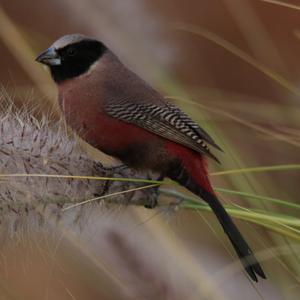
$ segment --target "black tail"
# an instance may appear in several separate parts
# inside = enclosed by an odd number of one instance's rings
[[[206,192],[202,192],[200,196],[207,202],[215,214],[222,226],[224,230],[231,242],[245,269],[248,274],[253,280],[257,282],[257,275],[265,279],[267,279],[260,265],[256,259],[251,249],[226,211],[216,196]]]
[[[176,181],[207,202],[218,219],[231,242],[245,269],[253,281],[258,281],[256,274],[265,279],[266,277],[260,265],[256,259],[252,251],[233,222],[231,218],[226,211],[218,199],[213,193],[208,192],[201,188],[201,186],[195,182],[183,168],[178,168],[176,172],[173,171],[168,177]]]

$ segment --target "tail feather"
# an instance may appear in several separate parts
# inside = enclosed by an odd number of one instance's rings
[[[215,214],[232,244],[246,271],[253,280],[257,282],[257,275],[265,279],[266,277],[260,265],[254,255],[251,249],[228,214],[216,196],[210,193],[202,191],[200,196],[207,202]]]
[[[185,168],[181,167],[172,170],[167,176],[176,181],[185,187],[208,203],[214,213],[219,221],[232,244],[246,271],[253,281],[258,281],[256,274],[265,279],[266,277],[260,265],[254,255],[251,249],[226,211],[214,193],[211,187],[207,176],[205,173],[205,169],[200,171],[200,179],[198,176],[198,184],[191,175],[195,175],[195,172],[187,172]]]

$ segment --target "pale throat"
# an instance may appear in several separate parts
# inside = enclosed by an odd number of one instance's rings
[[[91,64],[87,71],[82,74],[78,76],[80,78],[88,76],[90,76],[92,72],[96,69],[99,64],[99,60],[96,60],[95,62]]]

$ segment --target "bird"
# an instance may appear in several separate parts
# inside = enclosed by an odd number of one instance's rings
[[[251,249],[218,198],[209,179],[208,168],[208,158],[220,162],[210,149],[221,150],[210,135],[177,106],[169,101],[121,62],[119,58],[102,42],[94,38],[79,34],[70,34],[61,37],[37,57],[36,61],[49,67],[51,76],[58,88],[58,101],[67,123],[80,137],[94,147],[107,154],[120,160],[127,166],[137,170],[156,172],[162,179],[166,177],[178,183],[207,203],[214,213],[233,246],[247,273],[253,281],[258,281],[258,276],[265,279],[265,274]],[[153,203],[152,208],[158,203]]]

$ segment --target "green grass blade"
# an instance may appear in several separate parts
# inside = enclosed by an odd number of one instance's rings
[[[269,172],[278,171],[285,171],[296,170],[300,170],[300,164],[286,164],[284,165],[265,166],[259,167],[253,167],[237,169],[221,171],[220,172],[216,172],[209,174],[212,176],[230,175],[234,174],[251,173]]]
[[[258,195],[253,194],[239,191],[232,190],[221,188],[215,188],[215,190],[221,193],[229,194],[232,195],[236,195],[240,197],[244,197],[251,200],[259,200],[266,201],[278,204],[283,206],[290,207],[298,209],[300,209],[300,205],[298,204],[282,200],[270,197]],[[172,190],[161,188],[160,191],[163,195],[175,197],[181,200],[186,201],[197,204],[202,203],[204,203],[202,199],[186,195],[179,192],[175,190]]]
[[[21,177],[30,177],[51,178],[60,178],[65,179],[86,180],[103,180],[129,182],[143,183],[156,184],[161,184],[165,183],[170,184],[175,184],[171,181],[163,181],[151,180],[140,178],[133,178],[105,177],[89,176],[73,175],[69,175],[47,174],[35,174],[17,173],[15,174],[0,174],[0,179],[16,178]]]
[[[221,188],[215,188],[215,190],[221,193],[229,194],[231,195],[235,195],[240,197],[244,197],[252,200],[260,200],[275,203],[284,206],[293,208],[300,209],[300,205],[299,204],[279,199],[266,196],[257,195],[249,193],[238,191]]]

